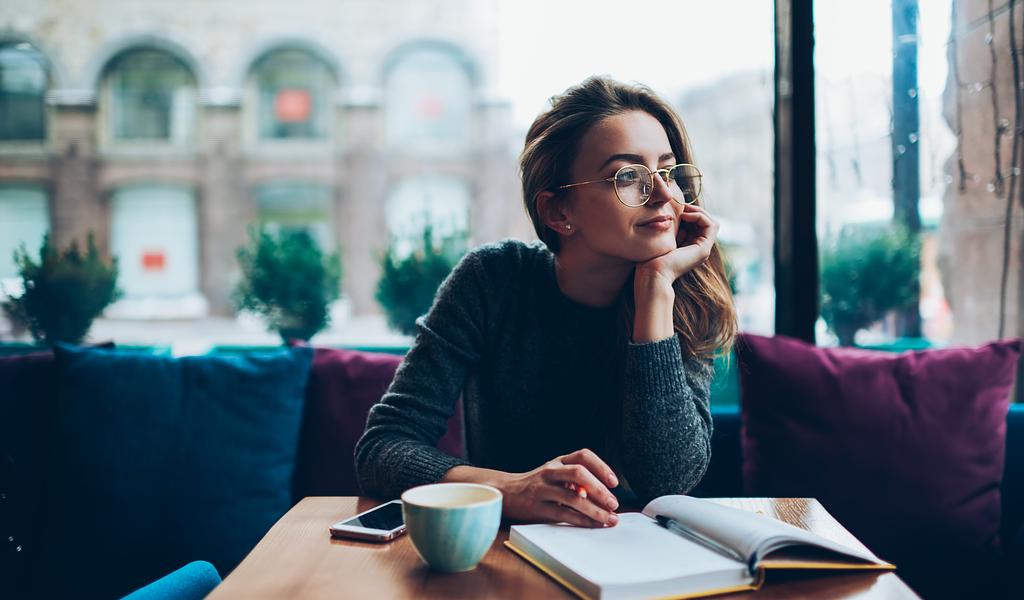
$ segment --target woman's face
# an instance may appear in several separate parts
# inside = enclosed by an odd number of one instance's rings
[[[564,244],[583,244],[592,252],[602,257],[623,259],[634,263],[641,262],[666,254],[676,248],[679,216],[684,210],[683,205],[673,201],[669,187],[661,177],[655,176],[653,192],[646,204],[638,207],[624,206],[617,198],[613,183],[601,182],[571,188],[564,210],[575,232]],[[594,125],[581,139],[577,156],[571,168],[571,183],[612,178],[621,167],[631,164],[642,164],[653,171],[678,163],[661,122],[647,112],[631,111],[610,117]]]

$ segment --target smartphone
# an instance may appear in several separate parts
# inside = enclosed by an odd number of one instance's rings
[[[401,500],[393,500],[352,517],[335,523],[330,528],[331,536],[381,542],[390,541],[405,533],[406,530],[403,517]]]

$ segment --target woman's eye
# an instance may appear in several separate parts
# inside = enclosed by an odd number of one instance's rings
[[[628,170],[624,170],[617,173],[616,178],[617,183],[623,184],[627,184],[636,182],[639,178],[637,171],[633,169]]]

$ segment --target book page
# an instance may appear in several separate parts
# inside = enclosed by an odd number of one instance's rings
[[[688,496],[672,495],[658,498],[650,502],[642,513],[652,518],[658,515],[665,515],[739,552],[749,560],[757,560],[773,550],[793,544],[806,544],[822,548],[874,564],[881,565],[886,564],[866,549],[849,547],[772,518]]]
[[[513,526],[510,542],[517,545],[524,540],[576,574],[601,587],[683,579],[688,577],[716,573],[729,573],[720,579],[721,584],[734,585],[750,578],[744,565],[670,532],[651,519],[639,513],[622,513],[618,525],[609,528],[591,529],[562,524],[556,525],[531,525]]]

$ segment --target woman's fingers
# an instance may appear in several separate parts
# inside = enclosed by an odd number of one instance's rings
[[[618,508],[618,502],[604,484],[599,481],[589,469],[579,464],[570,464],[568,465],[553,465],[545,471],[545,480],[549,483],[565,488],[565,484],[571,484],[576,486],[576,491],[568,490],[583,501],[603,507],[609,511],[613,511]],[[581,487],[586,492],[580,492]]]
[[[680,214],[680,220],[691,224],[704,231],[717,231],[718,225],[705,211],[688,211]]]
[[[585,514],[566,505],[556,502],[543,502],[540,507],[540,517],[551,522],[565,522],[573,525],[591,528],[597,528],[614,525],[617,521],[617,516],[613,522],[596,520]]]
[[[613,524],[617,521],[617,516],[612,512],[604,509],[589,499],[559,484],[550,484],[546,490],[549,495],[544,499],[571,508],[575,511],[602,525],[606,523]]]
[[[569,454],[561,458],[562,464],[579,464],[585,467],[589,470],[609,488],[617,487],[618,483],[616,476],[611,468],[591,450],[584,448]]]

